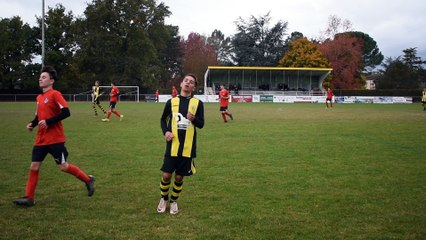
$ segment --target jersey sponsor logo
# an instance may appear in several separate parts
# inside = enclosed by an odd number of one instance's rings
[[[49,101],[50,100],[46,97],[44,100],[44,102],[46,105]]]
[[[177,122],[177,129],[182,130],[186,130],[190,127],[192,127],[192,123],[180,113],[173,113],[174,116]]]

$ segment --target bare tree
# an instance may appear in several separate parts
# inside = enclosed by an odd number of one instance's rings
[[[343,19],[335,15],[330,15],[328,19],[328,25],[326,29],[327,30],[321,31],[320,36],[319,38],[321,42],[325,41],[327,39],[333,40],[336,34],[351,31],[353,31],[353,26],[350,20],[346,19]]]

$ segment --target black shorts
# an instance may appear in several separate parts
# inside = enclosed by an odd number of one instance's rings
[[[220,111],[222,112],[226,112],[228,109],[228,107],[220,107]]]
[[[177,175],[185,176],[189,176],[193,174],[193,167],[195,170],[195,165],[193,160],[192,158],[180,157],[175,157],[165,156],[164,159],[163,164],[161,168],[161,171],[171,173],[176,172]]]
[[[61,164],[67,162],[68,153],[64,143],[59,143],[55,144],[39,146],[34,146],[32,152],[32,162],[42,162],[49,152],[52,155],[54,159],[57,164]]]
[[[95,104],[98,104],[99,106],[100,102],[99,97],[93,100],[94,105]]]
[[[329,101],[331,102],[333,100],[331,98],[327,98],[326,101],[326,102]]]
[[[110,102],[110,108],[113,109],[114,109],[117,103],[118,102]]]

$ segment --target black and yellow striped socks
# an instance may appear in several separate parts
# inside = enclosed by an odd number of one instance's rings
[[[95,113],[95,117],[96,116],[98,115],[97,110],[95,104],[92,105],[92,106]]]
[[[104,108],[100,105],[97,106],[103,111],[103,114],[106,114],[107,113]]]
[[[176,199],[178,199],[183,187],[182,184],[183,186],[183,180],[182,182],[178,182],[174,181],[171,197],[171,202],[174,202],[178,200]]]
[[[167,201],[169,196],[169,190],[171,183],[170,181],[166,182],[162,177],[161,181],[160,186],[161,195],[163,199]]]
[[[95,117],[96,116],[98,115],[97,110],[95,105],[96,105],[101,109],[104,114],[106,114],[107,113],[103,107],[101,105],[93,104],[92,106],[95,113]]]

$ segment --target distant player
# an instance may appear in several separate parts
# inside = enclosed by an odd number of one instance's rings
[[[95,86],[92,87],[92,92],[93,104],[92,106],[96,117],[98,115],[97,112],[96,105],[103,111],[104,115],[107,113],[101,105],[100,102],[99,98],[102,94],[103,96],[103,92],[100,92],[99,81],[95,81]]]
[[[172,185],[172,192],[170,198],[170,214],[177,214],[179,211],[177,201],[182,190],[184,176],[189,176],[195,173],[195,166],[193,160],[196,156],[196,128],[203,128],[204,124],[204,111],[203,102],[192,95],[197,85],[197,80],[195,75],[191,74],[187,74],[184,78],[181,84],[181,90],[180,95],[167,101],[160,120],[162,129],[166,142],[166,149],[163,162],[161,169],[162,173],[162,177],[160,185],[161,194],[161,198],[157,208],[157,213],[165,213],[169,199],[169,190]],[[172,182],[172,177],[175,173],[173,185]]]
[[[233,115],[228,111],[229,97],[229,91],[225,88],[223,84],[221,84],[220,87],[219,97],[220,107],[221,114],[225,124],[226,122],[227,124],[227,117],[225,116],[229,116],[230,119],[233,120]]]
[[[120,94],[119,88],[116,86],[114,82],[111,83],[111,84],[110,101],[109,109],[107,114],[107,118],[101,120],[104,122],[109,122],[110,120],[111,113],[113,113],[120,118],[120,122],[123,119],[124,115],[121,115],[116,109],[116,105],[118,101],[118,97]]]
[[[333,93],[332,91],[329,87],[327,90],[326,105],[326,109],[330,108],[329,107],[328,102],[330,102],[330,106],[332,109],[333,105],[332,103]]]
[[[58,81],[57,74],[54,68],[50,66],[44,66],[41,72],[39,80],[39,86],[42,90],[41,94],[37,96],[37,107],[35,117],[26,127],[30,132],[38,125],[37,134],[32,152],[32,161],[26,187],[25,196],[13,201],[13,203],[20,206],[29,207],[34,206],[35,200],[34,201],[36,187],[39,179],[39,173],[41,165],[47,154],[51,154],[60,170],[73,175],[80,180],[85,183],[88,191],[88,196],[92,196],[95,190],[94,185],[95,178],[88,175],[79,168],[67,162],[68,154],[65,144],[65,138],[63,126],[61,121],[71,115],[67,103],[59,91],[53,89],[53,84]]]
[[[175,86],[173,86],[172,89],[172,98],[176,97],[178,94],[177,90]]]
[[[426,88],[424,88],[422,92],[422,100],[421,100],[423,108],[425,108],[422,110],[426,111]]]
[[[155,102],[159,102],[159,90],[157,89],[155,93]]]

